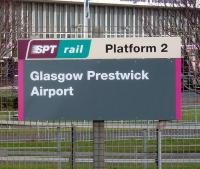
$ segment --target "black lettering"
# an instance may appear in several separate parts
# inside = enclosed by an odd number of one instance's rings
[[[119,53],[123,53],[123,47],[122,46],[118,46],[117,51]]]
[[[110,44],[106,44],[106,53],[108,53],[108,51],[113,49],[113,46]]]
[[[147,46],[146,48],[146,52],[150,52],[150,53],[154,52],[155,54],[156,50],[156,46]]]
[[[161,52],[168,52],[167,47],[169,46],[167,44],[163,44],[161,45],[162,49]]]

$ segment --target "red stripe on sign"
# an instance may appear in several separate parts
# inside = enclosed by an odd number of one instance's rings
[[[177,120],[181,120],[182,118],[181,103],[182,103],[181,90],[181,59],[179,58],[177,59],[176,60],[176,118]]]
[[[18,119],[19,121],[23,121],[24,119],[24,60],[20,60],[22,59],[18,60]]]

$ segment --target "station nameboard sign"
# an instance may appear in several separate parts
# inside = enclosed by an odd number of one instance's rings
[[[174,37],[153,37],[149,38],[113,38],[107,39],[103,38],[89,39],[45,39],[23,40],[18,40],[19,88],[19,120],[131,120],[168,120],[181,119],[181,54],[180,49],[181,47],[180,38]]]

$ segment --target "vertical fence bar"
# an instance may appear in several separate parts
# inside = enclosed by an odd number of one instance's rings
[[[57,159],[58,157],[57,164],[57,169],[61,169],[61,130],[59,125],[57,128]]]
[[[71,169],[75,169],[76,168],[75,157],[75,149],[76,135],[76,129],[74,125],[72,123],[71,130]]]
[[[147,155],[147,151],[148,137],[148,130],[146,129],[144,129],[144,169],[147,169],[148,165],[146,164],[148,164],[147,159],[148,161],[147,157],[148,159]]]
[[[160,121],[159,120],[158,125],[156,130],[157,142],[157,152],[156,163],[157,169],[162,169],[162,152],[161,145],[162,147],[161,140],[161,128],[162,122]]]
[[[104,122],[103,120],[101,121],[93,121],[93,139],[94,143],[93,148],[94,149],[93,152],[93,160],[94,158],[93,165],[93,169],[105,169],[104,157],[105,149],[105,133],[104,126]]]

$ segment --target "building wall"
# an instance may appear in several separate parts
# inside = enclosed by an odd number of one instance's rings
[[[154,35],[165,35],[166,31],[163,31],[169,28],[173,24],[178,24],[180,28],[187,24],[187,21],[183,21],[181,18],[182,11],[178,10],[179,9],[173,10],[168,8],[142,7],[115,6],[91,5],[90,8],[90,13],[89,26],[88,31],[92,33],[91,37],[98,36],[94,34],[101,34],[101,36],[143,36],[149,36],[149,31]],[[83,5],[79,4],[59,3],[50,3],[28,2],[20,3],[21,10],[21,14],[23,17],[23,21],[26,28],[29,33],[34,35],[48,38],[49,37],[55,37],[55,35],[48,33],[57,33],[56,37],[60,38],[71,37],[70,33],[77,33],[79,37],[83,31]],[[171,18],[172,14],[176,15],[176,19]]]

